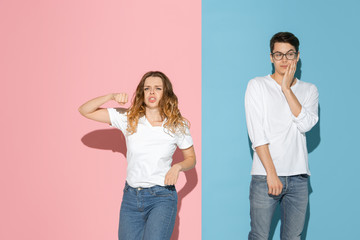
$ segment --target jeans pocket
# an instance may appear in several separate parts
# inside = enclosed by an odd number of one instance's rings
[[[172,199],[176,199],[177,193],[175,189],[175,188],[164,187],[160,186],[162,187],[157,187],[157,188],[152,190],[151,194],[157,197],[171,197]]]
[[[126,183],[125,184],[125,188],[124,186],[123,192],[127,192],[130,186]]]
[[[267,181],[267,176],[265,175],[252,175],[252,181],[259,181],[260,182]]]
[[[310,175],[305,174],[302,174],[298,175],[299,179],[306,181],[308,180],[309,176]]]

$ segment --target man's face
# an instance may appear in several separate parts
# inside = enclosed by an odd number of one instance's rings
[[[295,47],[288,43],[278,42],[274,43],[274,48],[272,54],[270,54],[270,58],[272,63],[274,64],[275,72],[276,73],[280,75],[284,75],[288,66],[291,62],[298,61],[299,59],[299,52],[297,53],[295,49]]]

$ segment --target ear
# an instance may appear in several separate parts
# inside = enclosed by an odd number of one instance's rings
[[[300,58],[300,52],[298,51],[297,57],[297,61],[295,62],[298,62]]]
[[[270,60],[273,64],[274,62],[271,52],[270,54]]]

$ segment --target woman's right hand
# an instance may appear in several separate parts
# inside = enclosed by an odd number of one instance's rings
[[[120,105],[125,105],[128,101],[128,94],[126,93],[113,93],[113,100],[117,102]]]

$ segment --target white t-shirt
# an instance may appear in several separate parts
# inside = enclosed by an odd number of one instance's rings
[[[127,176],[126,180],[131,187],[151,187],[156,185],[165,186],[164,182],[166,174],[171,167],[172,158],[177,146],[181,149],[187,149],[193,145],[193,141],[188,128],[185,135],[179,132],[173,134],[162,126],[154,127],[149,123],[145,116],[140,118],[138,124],[136,133],[129,135],[127,131],[127,117],[125,111],[121,109],[108,108],[108,110],[112,126],[121,130],[125,136],[127,148],[127,160],[128,164],[127,169]]]
[[[262,164],[260,159],[255,150],[257,146],[269,144],[269,151],[276,169],[278,176],[288,176],[300,174],[306,174],[310,175],[308,164],[308,157],[305,133],[310,130],[318,122],[318,91],[315,85],[301,81],[297,79],[295,85],[290,87],[302,106],[300,114],[296,118],[292,113],[279,84],[269,76],[255,78],[249,81],[245,96],[245,107],[248,132],[254,150],[253,163],[251,173],[253,175],[266,175],[266,171]]]

